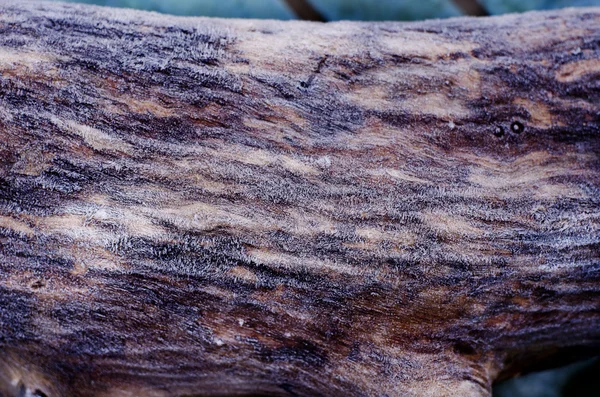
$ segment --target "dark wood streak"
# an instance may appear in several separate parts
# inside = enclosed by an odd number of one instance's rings
[[[165,17],[155,14],[68,4],[4,2],[0,7],[0,395],[93,396],[148,395],[488,396],[492,382],[536,367],[540,361],[552,364],[600,351],[600,10],[567,10],[479,19],[466,18],[416,23],[312,23]]]

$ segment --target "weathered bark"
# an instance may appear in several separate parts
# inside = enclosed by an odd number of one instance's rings
[[[551,361],[600,351],[600,9],[567,10],[479,19],[467,18],[415,23],[312,23],[165,17],[157,14],[74,5],[18,1],[0,5],[0,395],[92,396],[171,395],[487,396],[493,381]]]

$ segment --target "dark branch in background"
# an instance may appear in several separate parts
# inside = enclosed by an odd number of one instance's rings
[[[453,0],[454,2],[460,9],[464,14],[471,16],[488,16],[489,12],[476,0]]]
[[[327,22],[327,19],[314,7],[306,0],[285,0],[285,2],[293,11],[299,19],[310,21]]]

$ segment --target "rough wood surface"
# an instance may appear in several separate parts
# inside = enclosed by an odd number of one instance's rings
[[[8,1],[0,4],[0,396],[79,396],[266,395],[287,396],[489,396],[492,382],[545,363],[600,351],[600,9],[567,10],[479,19],[467,18],[415,23],[313,23],[164,17],[157,14],[76,5]]]

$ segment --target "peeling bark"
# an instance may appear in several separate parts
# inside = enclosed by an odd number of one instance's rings
[[[465,18],[414,23],[315,23],[168,17],[150,13],[69,4],[10,2],[0,4],[0,395],[77,396],[265,395],[296,396],[489,396],[492,382],[536,366],[600,352],[600,10],[566,10],[478,19]]]

